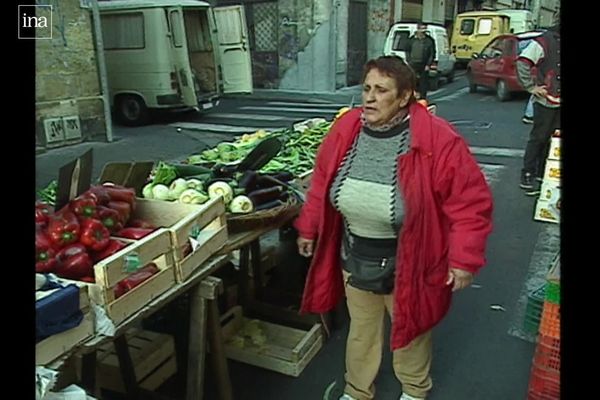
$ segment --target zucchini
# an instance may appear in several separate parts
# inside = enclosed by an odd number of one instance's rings
[[[200,175],[207,174],[211,173],[211,170],[212,169],[197,165],[183,164],[171,164],[175,169],[177,176],[183,178],[187,178],[196,175]]]

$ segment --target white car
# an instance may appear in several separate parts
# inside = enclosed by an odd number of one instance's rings
[[[452,82],[454,78],[455,66],[456,58],[450,51],[448,36],[445,27],[434,24],[427,24],[426,32],[434,41],[436,50],[436,54],[433,67],[430,71],[429,89],[436,90],[439,84],[439,78],[442,76],[446,78],[447,82]],[[398,56],[406,60],[406,51],[410,38],[414,35],[417,28],[418,23],[406,23],[400,22],[394,24],[390,29],[384,44],[384,55],[393,55]]]

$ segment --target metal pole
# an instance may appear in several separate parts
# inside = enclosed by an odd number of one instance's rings
[[[99,74],[103,100],[103,104],[106,127],[106,137],[108,142],[113,142],[112,127],[112,122],[110,110],[110,104],[108,90],[107,78],[105,61],[103,48],[102,33],[100,21],[100,15],[97,0],[92,0],[92,16],[94,27],[95,40]]]

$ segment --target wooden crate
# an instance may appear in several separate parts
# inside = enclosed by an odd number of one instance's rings
[[[183,282],[205,261],[219,250],[226,242],[228,237],[225,214],[225,206],[221,197],[211,200],[201,205],[194,205],[137,198],[137,206],[132,218],[141,218],[170,231],[176,264],[176,277],[178,282]],[[191,235],[194,231],[199,231],[199,235],[195,237],[198,243],[193,252],[184,257],[183,252]]]
[[[320,324],[316,324],[308,331],[288,327],[257,320],[248,319],[243,316],[241,307],[235,306],[222,316],[221,320],[226,356],[237,361],[253,365],[295,377],[298,377],[310,361],[322,347],[323,341]],[[259,331],[259,335],[249,335],[250,327],[255,327],[254,332]],[[255,341],[256,337],[262,337],[260,341]]]
[[[94,334],[94,319],[91,310],[88,292],[84,283],[60,278],[59,280],[63,285],[74,284],[79,287],[80,303],[80,309],[84,315],[83,319],[79,325],[73,328],[48,337],[36,344],[36,365],[45,365],[61,356]],[[36,292],[36,300],[43,298],[60,289],[53,289],[55,290],[46,291],[39,293]]]
[[[95,303],[103,306],[109,318],[117,325],[138,311],[151,301],[175,285],[175,264],[169,231],[161,228],[147,236],[130,244],[118,252],[98,262],[94,267],[95,278],[96,282],[87,285],[90,297]],[[127,262],[129,257],[138,258],[140,267],[154,262],[161,271],[115,300],[114,291],[118,283],[133,273],[126,270]]]
[[[173,336],[134,328],[127,331],[126,335],[131,359],[133,364],[138,385],[142,388],[151,391],[155,390],[177,372],[177,368],[175,346]],[[112,341],[97,348],[96,375],[96,386],[100,389],[106,389],[117,392],[125,393],[125,389],[121,374],[119,362],[114,346]],[[79,374],[81,370],[81,357],[76,358],[76,368]]]

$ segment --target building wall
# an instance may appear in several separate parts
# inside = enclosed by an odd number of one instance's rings
[[[367,58],[369,59],[378,57],[383,55],[384,44],[390,25],[391,20],[390,16],[393,15],[393,10],[390,9],[390,1],[384,0],[369,0],[367,8],[368,17],[367,26]]]
[[[52,147],[75,143],[98,135],[103,137],[106,133],[106,127],[96,55],[93,37],[93,27],[90,10],[81,8],[79,0],[47,0],[36,4],[52,4],[52,40],[36,40],[36,142],[41,146]],[[61,129],[64,118],[68,118],[67,128],[73,128],[70,140],[61,135]],[[54,134],[47,136],[45,125],[52,125]],[[79,121],[81,137],[76,137],[76,127],[73,123]],[[50,123],[47,119],[58,119]]]
[[[445,3],[450,0],[423,0],[422,20],[425,22],[435,23],[437,24],[444,25],[445,19]]]

